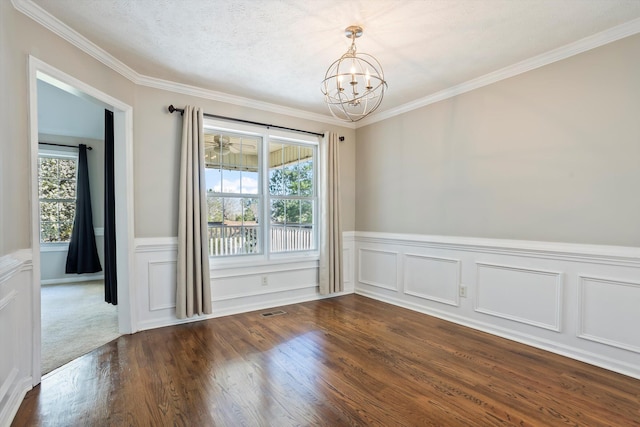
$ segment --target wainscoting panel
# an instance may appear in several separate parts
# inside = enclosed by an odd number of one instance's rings
[[[483,263],[477,263],[476,311],[487,314],[559,332],[560,328],[562,285],[562,273]]]
[[[358,281],[369,285],[394,291],[398,291],[397,271],[398,273],[398,253],[389,251],[373,249],[366,249],[362,248],[359,250],[358,277]]]
[[[634,352],[640,353],[640,283],[584,276],[579,277],[579,337]],[[619,325],[629,325],[621,329]]]
[[[640,248],[439,236],[364,232],[354,232],[354,252],[358,269],[355,285],[356,293],[427,314],[589,363],[640,379],[640,270]]]
[[[33,273],[30,250],[22,250],[0,257],[0,426],[9,426],[27,391],[31,388],[33,380],[32,374],[34,357],[33,350],[34,329],[33,325],[32,282]]]
[[[404,269],[404,293],[410,295],[455,306],[459,306],[459,294],[461,262],[457,259],[451,259],[428,256],[416,254],[405,254],[403,263]]]
[[[177,264],[176,260],[161,260],[159,261],[148,261],[149,298],[149,307],[150,311],[154,311],[173,308],[176,304],[175,295],[175,288],[177,269]]]

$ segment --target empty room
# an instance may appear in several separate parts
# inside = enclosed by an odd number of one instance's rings
[[[640,426],[640,202],[640,3],[636,0],[316,0],[135,0],[0,0],[1,121],[0,138],[0,426],[152,425],[235,426],[490,426]]]

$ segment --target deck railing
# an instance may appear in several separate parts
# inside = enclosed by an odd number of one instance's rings
[[[240,226],[209,223],[208,228],[208,239],[209,255],[218,256],[259,253],[260,228],[256,225],[250,225]],[[311,226],[294,226],[272,225],[270,230],[271,246],[271,252],[277,252],[307,250],[314,249],[314,234]]]

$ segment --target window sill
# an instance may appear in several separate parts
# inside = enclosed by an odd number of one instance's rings
[[[59,252],[68,251],[69,246],[69,242],[64,242],[60,243],[41,243],[40,246],[40,252]]]

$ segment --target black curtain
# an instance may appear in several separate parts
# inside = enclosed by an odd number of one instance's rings
[[[97,250],[93,224],[87,160],[87,147],[83,144],[79,144],[79,151],[76,190],[76,210],[66,263],[66,273],[75,273],[79,274],[88,273],[93,273],[102,271]]]
[[[105,275],[105,301],[117,306],[117,279],[116,256],[115,200],[114,177],[114,136],[113,113],[105,109],[105,189],[104,193],[105,199],[104,249]]]

